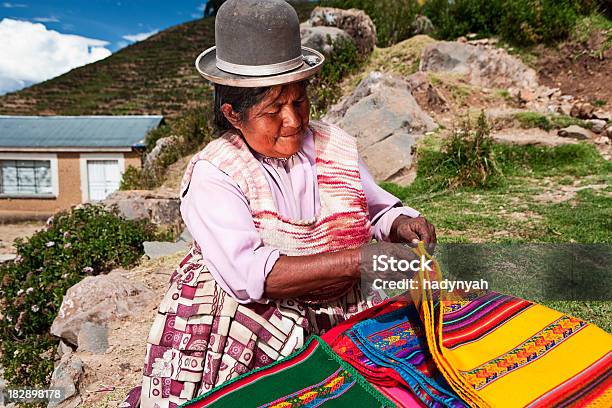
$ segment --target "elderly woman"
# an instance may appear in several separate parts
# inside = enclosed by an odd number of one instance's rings
[[[239,375],[282,358],[299,348],[310,333],[320,334],[350,316],[382,300],[376,293],[363,294],[359,285],[362,248],[373,240],[393,242],[435,241],[435,229],[413,209],[401,206],[400,200],[378,187],[359,156],[354,138],[332,125],[309,120],[308,79],[320,69],[324,56],[300,45],[298,17],[292,7],[282,0],[229,0],[218,11],[216,21],[216,46],[202,53],[196,62],[198,72],[215,84],[215,122],[222,135],[193,157],[184,176],[181,191],[181,214],[194,239],[194,245],[175,271],[148,338],[140,404],[144,407],[174,407]],[[122,405],[126,407],[138,405],[138,390],[134,390]]]

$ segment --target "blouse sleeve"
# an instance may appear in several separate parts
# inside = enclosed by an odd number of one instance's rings
[[[202,249],[203,257],[210,272],[220,286],[240,303],[248,303],[262,300],[265,280],[280,255],[279,250],[265,246],[254,224],[246,199],[238,186],[231,178],[209,162],[202,160],[196,163],[189,188],[181,203],[181,212],[183,220],[192,236]]]
[[[410,217],[418,217],[421,213],[410,207],[403,206],[400,200],[379,186],[375,181],[364,163],[360,157],[359,162],[360,175],[362,184],[368,205],[370,219],[373,227],[373,235],[376,240],[381,241],[388,241],[391,228],[393,221],[400,215],[406,215]]]

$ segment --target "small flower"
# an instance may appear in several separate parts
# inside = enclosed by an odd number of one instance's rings
[[[19,296],[24,293],[24,290],[23,289],[19,289],[17,293],[17,296]]]
[[[63,234],[63,238],[66,239],[70,236],[70,235],[69,231],[65,231]]]
[[[71,247],[72,246],[70,242],[66,243],[65,243],[63,247],[66,249]]]
[[[83,271],[84,273],[88,274],[93,272],[93,268],[89,266],[85,267],[84,266]]]
[[[30,294],[35,290],[31,287],[30,287],[26,289],[26,294]]]
[[[32,311],[34,312],[38,312],[39,310],[39,306],[37,305],[33,305],[31,308]]]
[[[12,318],[10,315],[7,315],[6,320],[10,322],[12,322],[13,319]]]
[[[47,248],[48,247],[49,249],[49,247],[53,247],[55,244],[55,242],[54,241],[50,241],[45,244]]]
[[[64,273],[62,276],[63,279],[66,279],[67,278],[69,274],[68,273]]]

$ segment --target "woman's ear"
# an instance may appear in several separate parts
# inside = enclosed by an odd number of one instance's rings
[[[224,103],[221,107],[220,109],[223,114],[225,117],[233,127],[238,128],[239,128],[241,123],[240,118],[238,113],[234,111],[232,106],[228,103]]]

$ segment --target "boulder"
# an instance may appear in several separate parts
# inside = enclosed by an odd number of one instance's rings
[[[82,400],[79,394],[79,386],[83,378],[84,372],[84,368],[82,360],[73,353],[69,353],[64,355],[53,371],[51,381],[49,388],[56,388],[63,389],[64,393],[62,400],[50,400],[46,408],[71,408],[79,406]]]
[[[82,351],[90,352],[96,354],[104,354],[109,347],[108,338],[108,328],[105,326],[89,322],[85,322],[78,333],[77,341],[78,345],[77,351],[81,352]]]
[[[595,119],[603,120],[607,122],[611,121],[612,119],[612,112],[608,111],[606,111],[600,108],[601,109],[595,109],[593,112],[592,117]]]
[[[431,117],[421,110],[411,93],[410,84],[402,78],[374,71],[366,77],[353,92],[331,108],[323,120],[336,124],[350,134],[356,137],[359,151],[373,176],[378,181],[396,181],[403,178],[412,164],[415,140],[426,132],[435,129],[436,125]]]
[[[300,26],[301,42],[302,45],[316,50],[326,55],[332,54],[336,43],[343,40],[354,42],[354,40],[344,31],[336,27],[319,26],[314,27],[303,24]]]
[[[595,133],[599,134],[603,132],[604,132],[607,123],[605,120],[597,119],[591,119],[586,121],[591,124],[591,130]]]
[[[492,88],[503,88],[534,89],[538,87],[536,71],[527,66],[518,59],[508,54],[506,50],[498,48],[479,46],[466,43],[441,41],[426,46],[421,55],[420,66],[420,71],[447,72],[465,75],[469,78],[470,82],[474,85]]]
[[[176,194],[171,192],[144,190],[118,190],[100,203],[108,208],[116,207],[122,217],[132,220],[150,220],[154,225],[173,227],[179,230],[183,227],[183,223],[180,211],[180,201]]]
[[[571,125],[571,126],[561,129],[557,132],[560,137],[575,138],[573,139],[584,140],[595,138],[595,134],[589,130],[576,125]]]
[[[571,116],[583,119],[589,119],[593,117],[593,113],[595,109],[593,105],[587,102],[576,102],[572,107],[570,113]]]
[[[173,145],[177,143],[179,138],[176,136],[171,136],[167,137],[161,138],[157,140],[154,148],[146,155],[143,166],[146,168],[152,167],[163,151],[169,146]]]
[[[64,297],[59,311],[49,331],[54,335],[75,346],[79,346],[79,334],[86,323],[92,323],[103,326],[110,321],[139,313],[147,309],[153,301],[157,300],[154,292],[143,284],[131,282],[120,274],[120,270],[115,270],[107,275],[89,276],[68,289]]]
[[[306,24],[313,27],[321,26],[336,27],[346,32],[354,40],[358,50],[362,56],[367,56],[372,53],[376,42],[376,31],[375,26],[370,17],[363,10],[351,9],[347,10],[327,7],[315,7],[309,19]]]

